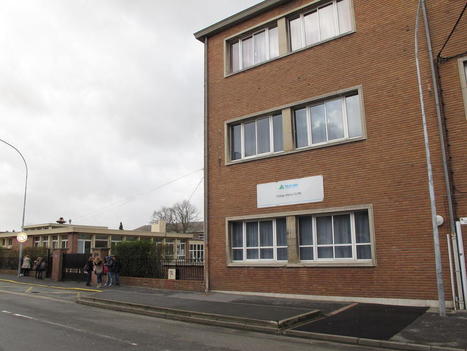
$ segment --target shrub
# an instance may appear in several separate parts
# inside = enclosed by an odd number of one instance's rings
[[[126,241],[113,245],[112,251],[118,258],[122,266],[121,273],[122,276],[142,277],[149,277],[156,278],[160,277],[162,272],[161,267],[161,261],[165,247],[159,244],[153,243],[146,241]]]

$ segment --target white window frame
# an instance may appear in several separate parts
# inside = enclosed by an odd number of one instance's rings
[[[340,142],[350,140],[362,138],[365,134],[363,123],[363,114],[360,107],[360,121],[362,132],[360,136],[349,137],[348,115],[347,114],[346,98],[352,96],[357,95],[359,99],[359,107],[361,104],[361,97],[358,91],[349,93],[312,103],[305,106],[297,107],[293,109],[294,139],[295,149],[299,150],[307,148]],[[327,119],[327,113],[325,108],[325,119],[326,141],[317,143],[313,143],[312,132],[311,109],[317,106],[324,105],[328,102],[337,101],[335,100],[340,100],[341,104],[342,118],[344,133],[344,137],[328,140],[329,135]],[[305,109],[306,113],[306,118],[307,144],[299,147],[297,145],[297,131],[295,115],[295,111]]]
[[[190,260],[192,260],[202,262],[204,261],[204,245],[202,244],[190,244],[189,249]]]
[[[373,245],[371,233],[370,214],[368,210],[367,211],[369,223],[369,230],[370,242],[364,243],[357,243],[356,240],[355,217],[355,212],[365,211],[364,209],[360,210],[334,213],[325,213],[309,215],[312,219],[312,226],[313,244],[300,245],[300,233],[298,232],[299,239],[298,242],[298,253],[300,253],[300,248],[305,247],[313,247],[313,260],[302,260],[300,256],[300,262],[306,263],[317,262],[327,263],[336,262],[363,262],[372,262],[374,258],[372,257],[368,259],[357,259],[357,246],[366,246],[370,245],[372,256],[374,255],[373,250]],[[351,243],[339,244],[331,243],[333,244],[318,244],[317,237],[317,230],[316,219],[322,217],[331,217],[332,221],[332,236],[334,242],[334,216],[338,216],[341,215],[350,215]],[[335,247],[339,247],[352,246],[352,258],[318,258],[318,247],[333,247],[333,256],[335,256]],[[303,215],[298,217],[304,217]]]
[[[232,74],[239,72],[248,68],[250,68],[268,61],[279,56],[271,57],[270,52],[270,36],[269,31],[274,28],[279,31],[277,24],[271,25],[261,28],[247,35],[238,38],[232,39],[228,41],[229,49],[229,73]],[[255,43],[254,36],[259,34],[265,31],[266,51],[266,59],[263,61],[255,62],[255,58],[254,54],[255,50]],[[252,39],[253,63],[254,64],[244,67],[243,60],[243,41],[250,39]],[[232,65],[232,46],[238,42],[238,70],[234,72]],[[279,45],[279,32],[277,38],[278,42],[277,45]]]
[[[340,30],[339,16],[338,12],[338,8],[337,4],[338,0],[332,0],[319,5],[301,13],[297,16],[292,16],[288,19],[288,23],[287,30],[288,28],[289,51],[292,52],[296,52],[305,48],[309,47],[314,46],[327,41],[332,40],[340,36],[354,31],[354,16],[353,14],[351,0],[343,0],[348,2],[348,6],[351,26],[349,30],[344,32]],[[319,39],[317,42],[309,44],[306,43],[305,24],[304,17],[314,12],[317,12],[318,26],[320,26],[319,15],[320,12],[319,9],[324,8],[330,4],[332,4],[333,10],[333,23],[335,34],[330,37],[325,39],[321,39],[321,28],[319,28]],[[300,19],[300,40],[301,46],[293,51],[292,49],[292,35],[291,30],[290,21],[298,18]]]
[[[262,262],[260,263],[275,262],[287,262],[287,260],[277,260],[277,249],[284,248],[288,248],[288,246],[277,245],[277,227],[276,220],[279,218],[267,218],[263,219],[252,220],[236,221],[232,221],[229,227],[232,234],[232,222],[242,222],[242,247],[233,247],[233,237],[234,236],[230,235],[230,243],[231,261],[235,263],[255,263]],[[261,246],[260,239],[260,223],[263,222],[272,222],[273,240],[273,246]],[[258,246],[254,247],[247,247],[246,236],[246,231],[247,223],[258,223]],[[273,249],[273,259],[261,259],[260,249]],[[247,249],[258,249],[258,259],[247,259]],[[243,260],[233,260],[233,249],[242,249]]]
[[[239,123],[233,123],[229,125],[230,143],[229,142],[230,160],[233,162],[248,159],[265,156],[266,155],[276,154],[280,153],[284,151],[284,145],[282,146],[282,150],[274,151],[274,125],[273,118],[276,116],[281,116],[281,122],[283,118],[282,113],[270,114],[272,115],[258,117],[254,119],[250,119],[242,121]],[[258,153],[258,121],[264,119],[269,119],[269,150],[271,151],[266,152]],[[256,153],[253,155],[245,156],[245,134],[244,129],[246,124],[252,123],[253,121],[255,124],[255,141]],[[240,143],[241,157],[237,159],[232,159],[233,153],[233,127],[240,125]],[[282,134],[282,139],[284,139],[283,132]],[[282,144],[284,144],[284,140],[282,140]]]
[[[184,260],[186,256],[186,243],[183,241],[179,241],[177,242],[176,253],[176,259],[179,260]],[[183,253],[182,255],[180,254]],[[183,246],[183,250],[182,248]]]

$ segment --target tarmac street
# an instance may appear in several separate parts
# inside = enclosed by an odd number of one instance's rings
[[[79,305],[74,302],[77,294],[91,294],[92,292],[81,292],[0,282],[0,351],[31,351],[43,350],[52,351],[93,349],[94,350],[194,350],[208,351],[249,350],[291,351],[314,350],[318,351],[339,350],[347,351],[360,350],[378,350],[377,348],[337,344],[322,341],[304,340],[295,338],[195,324],[130,314]]]

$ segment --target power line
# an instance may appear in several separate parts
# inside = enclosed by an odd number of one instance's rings
[[[197,185],[194,190],[190,196],[188,200],[190,202],[193,196],[196,192],[204,178],[204,175],[203,175]]]
[[[77,217],[74,219],[80,219],[94,216],[104,212],[110,209],[123,206],[134,200],[138,197],[145,195],[160,189],[195,173],[204,170],[201,168],[193,171],[189,173],[164,183],[154,188],[144,192],[139,193],[132,195],[125,200],[120,200],[112,203],[88,214]]]
[[[441,56],[442,51],[443,51],[453,34],[457,27],[460,22],[460,21],[464,14],[467,7],[467,3],[466,3],[454,26],[451,31],[443,45],[439,52],[437,56],[438,60],[445,60],[450,58],[445,58]],[[455,57],[459,55],[455,55],[451,57]]]

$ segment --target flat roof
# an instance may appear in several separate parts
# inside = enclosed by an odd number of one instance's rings
[[[265,0],[255,5],[214,24],[194,33],[195,38],[203,42],[205,37],[211,36],[236,25],[247,20],[265,12],[284,3],[290,2],[292,0]]]

